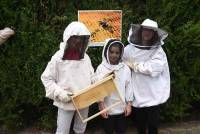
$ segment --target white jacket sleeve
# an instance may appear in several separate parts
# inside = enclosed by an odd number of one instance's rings
[[[54,100],[54,93],[57,89],[57,91],[61,91],[62,90],[56,83],[57,72],[56,67],[56,54],[52,57],[51,61],[48,64],[44,72],[42,73],[41,78],[41,79],[46,91],[46,97]]]
[[[137,72],[138,72],[149,75],[153,77],[155,77],[159,75],[159,74],[163,72],[167,64],[167,59],[165,54],[164,51],[159,51],[148,60],[141,62],[135,62],[133,63],[134,67],[134,71]]]
[[[94,83],[94,68],[93,67],[90,59],[88,55],[89,61],[89,65],[90,71],[91,83],[91,84]]]
[[[93,77],[93,82],[96,82],[108,76],[112,73],[112,70],[106,69],[100,64],[97,68]]]
[[[125,92],[126,90],[125,94],[126,98],[125,96],[126,102],[131,101],[135,100],[134,99],[134,95],[132,87],[131,78],[131,70],[127,67],[128,68],[127,71],[126,75],[127,77],[125,85]]]
[[[92,83],[94,83],[98,81],[104,77],[100,75],[101,74],[100,67],[100,66],[98,66],[92,78]]]

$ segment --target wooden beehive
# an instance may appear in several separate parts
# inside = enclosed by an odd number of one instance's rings
[[[73,96],[72,97],[72,101],[83,123],[84,123],[94,118],[104,112],[121,103],[122,101],[122,99],[120,93],[119,93],[116,85],[113,79],[113,75],[111,75],[94,84],[82,90]],[[79,110],[84,108],[88,107],[94,103],[104,99],[104,98],[114,92],[117,92],[119,96],[120,100],[110,106],[109,106],[103,110],[93,115],[86,119],[83,119],[83,118],[80,113]]]

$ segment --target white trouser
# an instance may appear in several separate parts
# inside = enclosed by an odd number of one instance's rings
[[[84,134],[86,127],[87,123],[82,123],[82,122],[77,112],[72,110],[70,111],[68,111],[58,108],[57,126],[56,134],[69,134],[70,130],[70,128],[73,116],[74,116],[74,122],[73,129],[76,134]],[[88,117],[88,108],[86,108],[81,110],[80,109],[80,113],[83,118],[84,119]]]

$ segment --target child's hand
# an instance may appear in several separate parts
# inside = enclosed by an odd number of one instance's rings
[[[125,108],[125,115],[126,117],[130,115],[132,111],[132,107],[130,103],[128,103]]]
[[[105,109],[104,102],[100,101],[102,102],[99,102],[98,106],[99,104],[99,110],[101,111]],[[107,111],[103,113],[100,115],[104,118],[108,118],[108,112]]]
[[[102,117],[106,119],[108,118],[108,114],[109,113],[105,112],[101,114]]]

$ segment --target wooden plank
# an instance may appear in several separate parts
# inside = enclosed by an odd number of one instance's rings
[[[115,103],[111,105],[97,113],[87,118],[82,120],[83,123],[85,123],[90,120],[91,120],[96,117],[103,113],[116,106],[122,103],[121,101],[116,101]]]
[[[94,103],[99,101],[100,100],[105,99],[103,98],[109,95],[116,90],[116,86],[115,85],[112,81],[114,80],[111,79],[107,81],[106,81],[99,85],[94,88],[92,88],[89,90],[88,90],[80,95],[73,98],[74,101],[78,109],[81,109],[89,106]]]
[[[72,98],[76,98],[74,97],[78,96],[87,91],[98,86],[99,85],[100,85],[105,82],[111,79],[113,79],[114,75],[112,74],[107,77],[89,86],[83,89],[78,91],[77,93],[76,91],[72,97]]]

